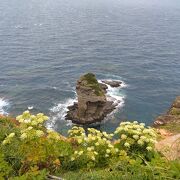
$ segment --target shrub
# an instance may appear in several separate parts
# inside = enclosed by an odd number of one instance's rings
[[[168,161],[159,155],[154,149],[154,144],[156,141],[156,131],[148,126],[147,129],[143,123],[133,122],[122,122],[113,134],[109,134],[89,127],[86,132],[82,127],[75,126],[70,130],[68,132],[68,138],[67,138],[52,130],[45,129],[44,122],[49,118],[41,113],[33,115],[28,111],[25,112],[14,120],[10,118],[0,117],[0,178],[11,179],[45,179],[47,174],[52,173],[62,176],[62,173],[65,173],[64,177],[68,179],[94,179],[167,179],[179,179],[179,163]]]
[[[61,161],[65,160],[70,155],[67,153],[71,153],[72,149],[70,143],[62,136],[58,133],[51,130],[47,130],[44,126],[44,122],[49,118],[41,113],[35,115],[31,115],[29,111],[25,111],[22,115],[18,116],[16,119],[19,123],[18,130],[18,134],[16,131],[12,132],[5,137],[1,144],[2,149],[5,155],[6,160],[13,165],[13,169],[15,170],[15,174],[23,174],[27,172],[31,172],[34,168],[38,170],[44,169],[44,168],[51,172],[55,172],[61,165]]]
[[[145,128],[145,124],[144,123],[140,123],[140,124],[136,121],[132,122],[124,122],[120,123],[120,125],[116,130],[114,133],[114,134],[119,136],[119,138],[115,143],[115,147],[121,150],[125,150],[127,153],[131,155],[136,154],[143,155],[141,156],[146,157],[151,154],[154,149],[154,145],[156,141],[156,133],[154,129],[149,127],[147,128]]]
[[[77,167],[82,167],[89,166],[87,167],[96,166],[102,166],[106,165],[111,157],[117,153],[118,149],[115,149],[111,141],[113,134],[108,134],[105,132],[101,132],[93,128],[88,128],[88,132],[86,136],[85,131],[83,128],[74,126],[69,132],[69,137],[76,139],[77,145],[75,148],[75,151],[71,158],[71,161],[73,161],[76,163]]]
[[[9,175],[12,171],[12,167],[5,161],[3,152],[0,151],[0,179],[3,178],[1,179],[6,178],[8,178]]]

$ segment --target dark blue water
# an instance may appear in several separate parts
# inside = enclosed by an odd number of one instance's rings
[[[166,111],[175,97],[180,94],[180,0],[153,0],[149,1],[145,0],[0,0],[0,93],[1,101],[0,105],[1,111],[14,115],[19,114],[29,106],[33,106],[35,111],[41,111],[51,116],[55,121],[53,124],[55,128],[63,131],[66,127],[66,123],[60,117],[63,106],[68,100],[75,97],[74,90],[76,81],[81,74],[88,72],[92,72],[96,74],[99,79],[116,79],[123,80],[128,86],[120,91],[119,93],[125,97],[125,103],[123,107],[119,109],[112,119],[102,125],[102,129],[113,130],[122,119],[138,120],[147,124],[151,124],[156,116]]]

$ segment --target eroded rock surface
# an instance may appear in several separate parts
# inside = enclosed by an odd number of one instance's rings
[[[165,125],[168,124],[173,123],[177,124],[175,123],[179,124],[180,122],[180,96],[178,96],[172,104],[171,107],[166,114],[162,115],[157,118],[156,119],[154,123],[155,126]]]

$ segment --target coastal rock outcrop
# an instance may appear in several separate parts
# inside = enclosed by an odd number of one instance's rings
[[[175,123],[179,124],[180,122],[180,96],[178,96],[172,104],[171,107],[166,114],[160,116],[156,118],[155,123],[154,121],[154,126],[167,125],[165,124]]]
[[[103,83],[98,83],[98,82],[94,74],[90,73],[89,73],[80,77],[80,78],[77,82],[76,89],[78,102],[74,103],[73,105],[68,107],[68,111],[66,117],[67,120],[72,120],[73,123],[82,124],[89,124],[99,122],[103,120],[106,116],[114,110],[117,104],[114,104],[113,101],[108,101],[106,97],[106,93],[108,86]]]
[[[119,81],[115,80],[117,81],[107,80],[103,80],[102,82],[111,86],[112,87],[120,87],[122,83],[122,81]]]

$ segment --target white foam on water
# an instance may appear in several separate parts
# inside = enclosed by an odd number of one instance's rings
[[[7,107],[9,105],[8,100],[7,102],[4,98],[0,98],[0,114],[7,115],[5,114],[9,114],[5,111],[5,107]]]
[[[32,106],[28,106],[28,110],[31,110],[35,108]]]
[[[124,105],[126,96],[121,91],[123,90],[121,89],[127,87],[127,85],[124,81],[111,79],[107,79],[103,81],[120,81],[122,82],[120,87],[112,87],[109,85],[103,82],[102,81],[104,80],[100,80],[97,82],[107,85],[107,88],[108,86],[106,97],[107,95],[107,100],[115,102],[113,103],[116,104],[116,109],[111,113],[113,113],[123,106]]]
[[[63,102],[58,103],[58,104],[50,109],[51,114],[52,114],[48,122],[47,121],[47,125],[46,125],[48,129],[53,129],[56,122],[60,120],[60,121],[64,121],[68,110],[68,106],[70,106],[74,104],[74,102],[77,102],[77,99],[76,98],[72,99],[74,98],[69,98]],[[68,123],[65,125],[69,126],[72,125],[72,122],[70,121],[65,121]]]

